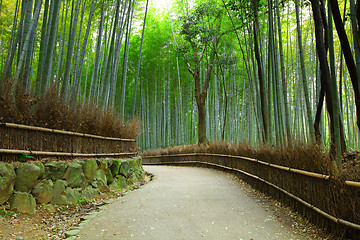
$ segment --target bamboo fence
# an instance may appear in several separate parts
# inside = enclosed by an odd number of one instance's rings
[[[179,154],[148,156],[143,156],[143,165],[158,165],[189,164],[210,166],[238,173],[246,177],[251,180],[249,182],[283,201],[283,195],[291,199],[290,204],[295,205],[292,201],[298,202],[302,205],[301,212],[314,218],[317,223],[334,230],[334,225],[331,226],[329,222],[333,223],[338,232],[344,231],[344,227],[350,236],[359,236],[360,230],[360,219],[359,215],[360,209],[360,182],[346,181],[341,182],[328,175],[320,174],[264,162],[256,159],[241,156],[207,153],[190,153],[186,154]],[[268,187],[259,187],[259,182]],[[323,219],[328,220],[325,225]],[[275,194],[273,188],[278,192]],[[279,193],[284,194],[280,196]]]
[[[75,132],[65,131],[53,129],[9,123],[0,123],[0,161],[11,162],[17,160],[20,154],[27,154],[38,158],[46,156],[47,157],[121,157],[137,155],[137,145],[135,139],[126,139],[100,136]]]
[[[273,164],[256,159],[247,157],[221,154],[203,153],[190,153],[186,154],[177,154],[165,155],[145,156],[142,158],[146,159],[157,158],[166,157],[195,156],[210,156],[223,157],[228,158],[241,159],[254,162],[265,165],[271,167],[299,174],[310,177],[322,179],[326,180],[330,180],[332,176],[317,173],[309,172],[310,171],[301,170],[289,167],[281,166],[282,165]],[[349,181],[345,181],[344,183],[349,186],[360,188],[360,182]]]

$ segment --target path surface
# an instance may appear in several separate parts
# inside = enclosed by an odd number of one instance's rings
[[[235,239],[304,239],[296,235],[289,229],[283,226],[262,206],[244,193],[240,188],[238,183],[232,180],[229,175],[215,170],[199,168],[155,166],[145,166],[145,170],[156,175],[156,180],[110,204],[105,210],[90,221],[80,232],[78,239],[95,240],[116,239],[145,239],[149,240],[202,239],[226,240]]]

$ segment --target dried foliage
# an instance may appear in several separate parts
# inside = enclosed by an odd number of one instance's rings
[[[172,147],[165,149],[148,150],[141,155],[145,156],[166,155],[174,154],[197,153],[207,153],[222,154],[248,157],[271,163],[298,169],[324,174],[330,174],[330,168],[331,164],[329,156],[320,146],[314,144],[310,145],[299,142],[285,147],[275,147],[267,145],[262,145],[257,148],[254,148],[247,144],[241,143],[234,145],[230,145],[224,142],[214,142],[207,145],[196,145],[198,144]],[[345,163],[344,170],[342,173],[342,178],[354,181],[360,181],[360,160],[360,156],[356,157],[354,155],[352,163],[350,160],[344,159]]]
[[[139,133],[140,124],[138,119],[133,119],[126,123],[123,122],[114,109],[103,110],[93,104],[87,104],[74,106],[70,106],[58,95],[58,88],[54,85],[39,98],[32,97],[28,94],[19,86],[14,86],[10,81],[1,81],[0,86],[0,122],[6,122],[64,130],[105,136],[123,138],[136,139]]]

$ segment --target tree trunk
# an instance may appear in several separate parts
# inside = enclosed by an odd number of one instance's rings
[[[3,78],[5,79],[9,79],[11,75],[13,61],[16,51],[17,45],[21,38],[21,30],[20,30],[22,25],[23,15],[21,15],[20,23],[16,32],[16,28],[17,24],[16,25],[17,16],[19,12],[19,1],[17,0],[16,4],[15,13],[12,30],[10,43],[9,45],[9,49],[6,62],[3,73]]]
[[[124,116],[125,116],[125,112],[126,94],[126,83],[128,64],[128,59],[130,42],[131,32],[133,16],[134,10],[135,0],[133,0],[132,4],[131,1],[129,4],[129,10],[127,24],[127,32],[125,48],[125,52],[123,68],[123,72],[121,90],[121,109],[120,107],[121,115]],[[131,15],[130,13],[131,10]]]
[[[80,58],[78,66],[77,74],[73,76],[77,78],[74,80],[77,85],[74,92],[72,97],[74,101],[77,101],[79,96],[79,91],[81,83],[82,72],[84,63],[84,61],[86,50],[88,39],[90,32],[92,22],[93,14],[94,16],[95,7],[97,0],[92,0],[92,2],[87,24],[86,31],[83,42],[82,49],[80,54]]]
[[[93,67],[91,82],[88,97],[88,101],[93,100],[94,100],[95,95],[96,91],[96,86],[97,86],[96,82],[98,81],[98,77],[100,64],[101,52],[101,48],[103,31],[104,21],[104,10],[105,0],[102,0],[101,10],[101,14],[100,23],[98,34],[96,46],[95,56],[94,69]]]
[[[40,0],[40,2],[34,12],[34,16],[29,30],[28,29],[27,34],[25,37],[24,45],[21,52],[18,61],[18,65],[15,74],[15,80],[17,81],[19,79],[21,71],[22,71],[23,65],[25,61],[25,57],[29,47],[30,39],[33,29],[36,29],[38,22],[40,11],[42,3],[42,0]]]
[[[318,0],[311,0],[313,14],[315,27],[316,45],[320,65],[322,85],[324,87],[326,99],[326,103],[328,110],[330,118],[330,125],[334,127],[334,114],[333,107],[334,105],[332,96],[333,96],[332,92],[331,83],[330,71],[327,59],[325,45],[323,39],[323,28],[319,4]],[[340,162],[336,162],[337,168],[333,167],[334,174],[338,174],[338,172],[341,168],[341,159],[336,159]],[[335,145],[334,133],[330,135],[332,135],[331,140],[331,144]],[[334,156],[331,157],[335,160]]]
[[[54,10],[51,25],[49,25],[50,29],[50,33],[48,45],[44,64],[44,75],[42,76],[43,80],[44,81],[42,81],[45,86],[44,90],[48,89],[50,87],[50,83],[52,64],[53,54],[55,46],[57,35],[58,25],[58,21],[61,3],[61,0],[55,0],[54,3]]]
[[[321,137],[320,126],[321,116],[323,105],[325,94],[324,88],[322,86],[320,92],[317,108],[314,124],[315,135],[316,143],[319,144],[321,143]]]
[[[258,17],[257,10],[259,2],[259,0],[255,0],[254,11],[254,48],[255,56],[257,63],[258,74],[260,90],[261,111],[265,136],[264,142],[267,143],[269,142],[269,127],[268,114],[266,100],[265,87],[263,71],[260,53],[258,39]]]
[[[342,21],[337,0],[329,0],[329,2],[331,6],[331,10],[333,14],[333,17],[336,28],[343,52],[345,60],[345,61],[347,65],[353,88],[355,95],[355,100],[357,120],[358,129],[360,130],[360,98],[359,77],[359,73],[357,73],[356,64],[355,66],[354,58],[352,54],[349,42]]]
[[[75,3],[75,0],[73,0],[72,9],[71,20],[70,29],[66,59],[65,71],[62,83],[61,94],[61,96],[68,100],[69,92],[69,85],[71,69],[73,53],[74,46],[76,33],[77,24],[79,9],[80,0],[77,0],[76,5],[75,7]]]
[[[198,138],[199,144],[207,144],[208,142],[208,140],[206,136],[206,115],[205,102],[205,98],[199,97],[195,99],[197,100],[196,101],[198,110]]]
[[[137,69],[135,84],[134,102],[133,113],[135,116],[136,112],[136,106],[137,96],[138,84],[139,74],[141,62],[141,57],[143,44],[145,28],[146,24],[146,20],[148,11],[148,8],[149,0],[147,0],[146,5],[145,14],[144,18],[142,34],[140,47],[139,54]]]
[[[277,13],[278,32],[279,44],[280,59],[281,69],[282,90],[282,95],[284,103],[284,115],[285,127],[286,137],[287,143],[291,143],[291,133],[290,120],[288,102],[287,91],[287,87],[285,75],[285,66],[283,48],[282,38],[280,13],[279,6],[279,0],[275,0]]]
[[[298,38],[299,52],[300,56],[301,72],[303,86],[305,102],[306,105],[307,119],[309,130],[310,137],[309,138],[310,142],[314,142],[315,138],[314,128],[312,123],[313,119],[312,111],[309,98],[308,87],[306,74],[305,69],[304,57],[302,43],[302,39],[300,21],[298,0],[295,0],[296,10],[297,28]]]

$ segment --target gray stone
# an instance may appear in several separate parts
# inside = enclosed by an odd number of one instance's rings
[[[36,205],[36,201],[35,199],[31,194],[23,192],[15,192],[10,202],[10,209],[14,211],[16,211],[20,213],[31,214],[31,215],[35,213]]]
[[[37,180],[40,175],[40,168],[37,166],[33,164],[27,163],[22,163],[24,164],[20,164],[16,170],[16,176],[15,191],[26,192],[30,192],[33,187],[36,183]]]
[[[138,182],[138,179],[135,173],[132,173],[128,178],[127,180],[130,185],[135,183]]]
[[[98,180],[97,182],[96,180],[92,182],[91,185],[92,187],[97,188],[98,188]]]
[[[119,170],[121,165],[121,160],[115,159],[114,158],[112,166],[110,168],[111,172],[113,177],[117,176],[119,174]]]
[[[76,240],[78,238],[75,236],[70,236],[72,237],[67,237],[66,240]]]
[[[37,185],[35,185],[32,191],[32,194],[35,198],[38,204],[45,204],[50,203],[53,197],[53,183],[50,179],[46,179],[37,183]]]
[[[113,159],[111,158],[107,158],[104,160],[108,162],[108,168],[110,168],[111,167],[113,163]]]
[[[95,196],[98,196],[100,194],[100,190],[98,188],[94,188],[90,186],[89,186],[83,190],[81,194],[82,194],[83,197],[87,198],[91,198]]]
[[[128,160],[124,160],[121,162],[120,171],[119,169],[119,174],[125,176],[123,177],[127,177],[129,176],[131,171],[132,165],[133,162],[129,163],[131,162],[127,159]]]
[[[53,196],[51,203],[54,204],[64,205],[67,204],[67,200],[65,194],[65,190],[67,186],[67,182],[63,180],[58,179],[55,183],[54,185]]]
[[[138,157],[133,158],[134,162],[132,163],[134,163],[133,167],[141,167],[142,169],[142,157],[140,156]]]
[[[107,178],[105,173],[104,170],[100,169],[98,170],[97,170],[95,179],[98,181],[103,181],[106,185],[107,181]]]
[[[81,221],[86,222],[88,222],[92,219],[97,216],[99,212],[90,212],[81,217]]]
[[[67,162],[51,162],[45,164],[45,179],[50,179],[54,182],[59,179],[63,179],[64,174],[67,167]]]
[[[40,172],[39,179],[43,179],[45,175],[45,168],[44,164],[40,162],[37,162],[33,164],[37,166],[40,168]]]
[[[98,166],[96,162],[96,160],[85,160],[83,166],[83,170],[84,174],[87,179],[88,183],[91,183],[94,179],[96,175],[96,171],[98,170]]]
[[[105,172],[107,171],[108,167],[108,161],[106,160],[99,160],[98,158],[97,162],[98,166],[98,169],[103,170]]]
[[[142,167],[143,166],[138,166],[140,167],[135,167],[134,170],[133,175],[135,175],[137,179],[137,181],[143,181],[145,178],[145,172]]]
[[[120,175],[119,175],[115,178],[117,178],[116,181],[115,181],[119,188],[123,189],[127,188],[128,184],[126,178],[124,176]]]
[[[78,200],[82,199],[82,195],[81,195],[79,190],[82,190],[80,189],[74,189],[69,187],[67,188],[66,188],[64,192],[65,194],[66,200],[68,203],[72,203],[74,204],[78,202]]]
[[[114,178],[112,174],[110,169],[107,169],[106,176],[107,181],[107,185],[109,185],[114,182]]]
[[[83,221],[79,223],[78,226],[79,228],[83,228],[87,223],[88,222]]]
[[[70,230],[66,232],[65,233],[65,237],[67,237],[67,238],[75,236],[79,234],[80,230],[81,229],[75,228]]]
[[[98,186],[97,187],[102,193],[110,191],[109,190],[109,189],[107,185],[107,178],[105,172],[101,169],[99,169],[96,174],[95,180],[96,178],[96,183],[94,183]]]
[[[110,190],[106,183],[101,180],[98,180],[97,182],[96,180],[98,188],[101,193],[109,192]]]
[[[88,182],[87,179],[84,174],[81,164],[77,163],[78,162],[74,162],[69,165],[64,174],[64,178],[67,180],[68,184],[69,187],[74,188],[81,188],[83,189],[88,186]]]
[[[109,187],[110,189],[117,190],[121,188],[116,184],[118,183],[114,182],[110,184]]]
[[[8,200],[12,195],[14,192],[14,187],[16,179],[16,175],[14,170],[14,166],[8,163],[1,163],[0,161],[0,205],[8,201]]]
[[[127,162],[129,162],[130,168],[134,167],[136,163],[134,158],[130,158],[132,159],[126,159]]]

